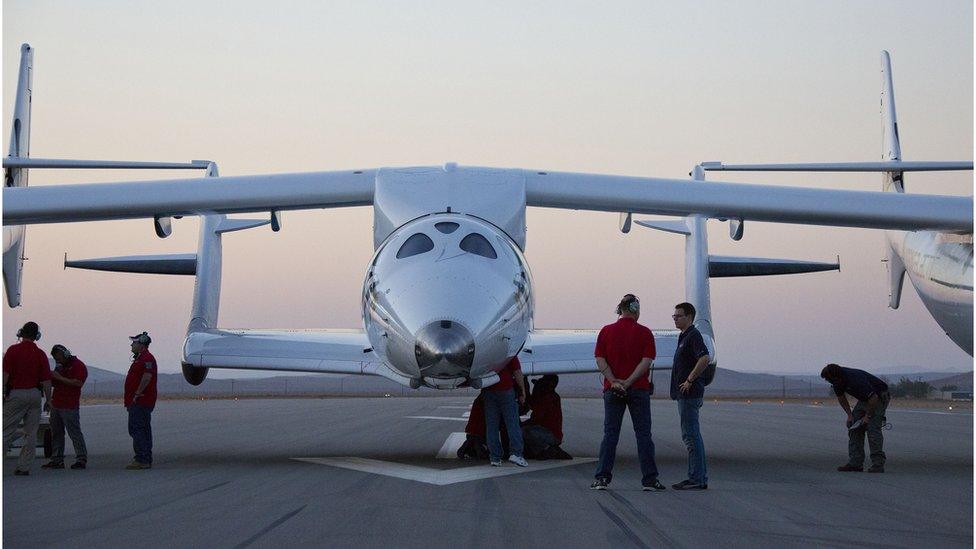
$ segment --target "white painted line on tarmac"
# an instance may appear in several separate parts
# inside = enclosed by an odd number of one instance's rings
[[[444,405],[446,406],[439,406],[436,408],[451,409],[459,409],[470,410],[471,406],[470,405],[466,406],[448,406]]]
[[[347,469],[440,486],[485,479],[533,472],[594,462],[597,458],[575,458],[571,460],[560,460],[541,462],[532,461],[528,467],[519,467],[509,464],[499,467],[484,465],[467,466],[445,470],[357,457],[323,457],[319,458],[291,458],[298,461]]]
[[[470,411],[466,411],[468,412],[464,412],[462,415],[463,418],[469,418],[470,416]]]
[[[435,420],[458,421],[462,421],[466,422],[468,420],[465,418],[446,417],[434,416],[406,416],[406,418],[413,419],[426,419]]]
[[[466,439],[466,433],[462,432],[454,432],[449,435],[436,456],[437,459],[457,459],[457,451]]]

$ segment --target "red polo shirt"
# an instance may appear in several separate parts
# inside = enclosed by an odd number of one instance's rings
[[[498,382],[486,388],[486,390],[493,391],[506,391],[512,389],[514,386],[514,373],[521,370],[519,359],[517,357],[513,357],[505,367],[498,372],[499,380]]]
[[[33,341],[25,339],[20,342],[9,347],[3,357],[3,372],[9,375],[8,381],[10,389],[28,389],[39,388],[42,382],[51,380],[51,375],[49,363],[47,356],[43,351],[39,349]]]
[[[563,420],[561,408],[561,399],[557,393],[553,392],[545,392],[547,393],[534,394],[530,400],[531,415],[525,424],[537,424],[547,429],[552,432],[556,439],[558,444],[562,444],[563,437],[562,426]]]
[[[604,326],[598,336],[594,355],[605,359],[608,363],[615,378],[623,380],[629,377],[634,371],[643,358],[656,358],[656,352],[654,338],[650,329],[638,323],[634,318],[620,317],[617,322]],[[649,377],[647,372],[630,386],[634,389],[650,389]],[[604,390],[609,389],[612,384],[604,377]]]
[[[53,393],[52,402],[52,406],[59,409],[78,409],[80,405],[81,386],[74,386],[52,379]],[[67,366],[58,366],[55,371],[63,377],[81,381],[83,385],[88,375],[86,366],[81,360],[73,356],[69,360]]]
[[[134,360],[129,369],[124,386],[124,406],[127,408],[133,404],[134,397],[144,373],[148,373],[152,374],[151,380],[144,390],[143,393],[135,403],[144,407],[153,408],[156,402],[157,396],[157,369],[156,360],[152,354],[147,349],[141,352]]]

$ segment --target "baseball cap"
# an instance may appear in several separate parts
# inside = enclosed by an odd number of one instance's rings
[[[152,341],[148,333],[144,331],[140,334],[133,336],[128,337],[132,342],[136,342],[145,345],[149,345]]]

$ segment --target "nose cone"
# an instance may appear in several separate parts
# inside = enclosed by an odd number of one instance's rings
[[[415,352],[417,363],[423,376],[428,377],[434,377],[455,378],[468,376],[472,365],[475,353],[475,346],[473,337],[469,330],[460,324],[449,320],[441,320],[426,325],[416,334]]]

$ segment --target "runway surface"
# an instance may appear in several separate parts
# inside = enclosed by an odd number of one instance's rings
[[[670,484],[686,477],[686,455],[673,402],[653,401],[652,410],[658,464],[667,493],[643,493],[629,418],[625,420],[613,483],[607,493],[588,490],[595,463],[533,462],[524,470],[508,465],[500,470],[444,458],[460,440],[467,398],[429,398],[266,400],[160,402],[153,415],[155,463],[152,471],[123,471],[132,454],[122,406],[83,407],[82,420],[91,457],[88,471],[40,471],[41,457],[29,477],[12,477],[15,459],[5,459],[3,471],[3,541],[11,547],[221,547],[368,546],[372,547],[555,546],[617,547],[702,546],[972,547],[973,539],[973,413],[889,410],[890,431],[886,431],[887,473],[880,475],[836,473],[833,469],[846,461],[846,432],[840,407],[706,402],[701,415],[709,465],[709,490],[695,493],[670,491]],[[579,459],[596,457],[602,432],[602,400],[565,399],[565,450]],[[74,455],[68,442],[68,465]]]

